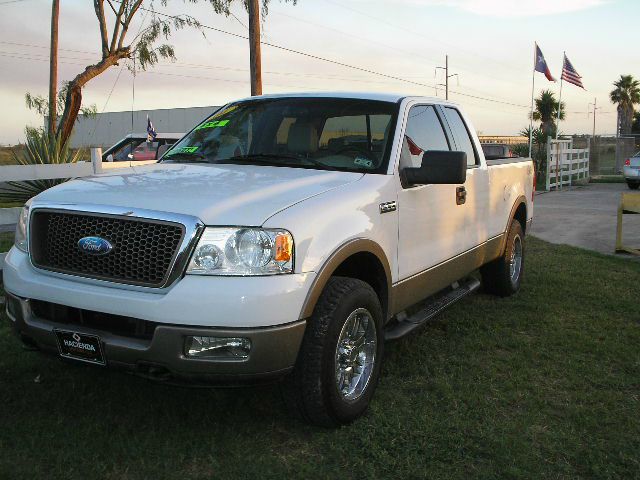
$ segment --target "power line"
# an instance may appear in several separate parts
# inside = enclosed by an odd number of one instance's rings
[[[4,1],[0,2],[0,6],[8,4],[17,3],[24,1],[27,1],[25,0],[7,0],[9,1]]]
[[[370,69],[353,65],[306,52],[290,48],[277,44],[271,42],[261,41],[261,44],[290,53],[343,67],[397,81],[427,88],[432,88],[437,91],[436,85],[428,84],[411,80],[405,78],[387,74]],[[489,102],[512,106],[520,108],[527,108],[529,107],[511,102],[458,92],[451,91],[460,96],[468,98],[472,98]],[[201,28],[213,31],[244,40],[248,40],[248,36],[232,32],[205,24],[200,24]],[[167,14],[141,7],[142,10],[167,18],[174,18],[177,16]]]
[[[521,72],[520,70],[502,62],[498,62],[493,58],[481,55],[453,44],[443,41],[435,37],[431,37],[402,26],[399,26],[389,21],[359,10],[354,8],[332,0],[325,0],[325,2],[350,11],[357,14],[371,19],[403,32],[411,34],[428,40],[437,42],[443,45],[459,50],[475,57],[482,58],[495,64],[500,65],[511,70]],[[483,75],[489,78],[496,78],[485,74]]]
[[[298,55],[333,64],[359,71],[403,82],[419,86],[436,89],[436,86],[420,82],[413,81],[408,79],[379,72],[369,69],[326,58],[321,56],[305,52],[269,42],[261,41],[262,44],[267,46]],[[528,108],[528,106],[505,101],[481,97],[460,92],[453,92],[460,96],[484,100],[490,102],[514,106],[521,108]],[[214,31],[238,38],[248,40],[248,36],[243,35],[231,32],[212,26],[201,24],[202,28]],[[155,11],[154,13],[160,16],[171,18],[175,18],[176,16]]]

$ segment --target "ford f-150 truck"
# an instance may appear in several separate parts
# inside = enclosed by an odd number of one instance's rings
[[[70,181],[43,192],[26,205],[20,217],[14,247],[8,252],[3,270],[7,313],[14,330],[27,346],[68,359],[127,370],[140,375],[171,382],[237,383],[281,379],[286,398],[308,422],[328,426],[348,423],[363,413],[372,398],[381,370],[385,340],[399,339],[481,284],[473,273],[479,269],[485,290],[506,297],[520,288],[525,260],[525,235],[533,215],[534,171],[531,159],[506,159],[487,162],[470,121],[457,105],[433,98],[375,94],[317,93],[259,96],[226,104],[208,117],[168,150],[159,163]]]

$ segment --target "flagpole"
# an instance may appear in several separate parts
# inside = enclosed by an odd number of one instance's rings
[[[535,81],[535,70],[537,59],[537,42],[534,42],[534,63],[532,73],[532,89],[531,102],[530,117],[529,140],[529,158],[532,158],[532,143],[533,121],[533,107],[534,103]]]
[[[557,118],[557,122],[555,136],[555,140],[557,140],[558,139],[560,120],[561,109],[562,105],[561,106],[562,95],[563,79],[561,73],[561,78],[560,89],[558,107]],[[566,52],[563,52],[562,74],[564,71],[564,67],[566,56]]]

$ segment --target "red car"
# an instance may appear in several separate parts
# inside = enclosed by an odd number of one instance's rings
[[[147,142],[147,134],[138,133],[140,134],[130,134],[105,151],[103,154],[103,161],[146,161],[159,159],[166,150],[177,141],[185,135],[182,133],[160,133],[153,142]]]

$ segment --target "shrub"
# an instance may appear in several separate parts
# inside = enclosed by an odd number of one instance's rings
[[[27,140],[23,148],[17,151],[12,149],[12,154],[17,165],[40,165],[55,164],[76,163],[82,154],[81,150],[72,151],[67,143],[62,143],[59,137],[49,135],[47,131],[27,127],[25,131]],[[45,190],[68,180],[69,179],[52,179],[48,180],[18,181],[7,182],[8,187],[0,189],[0,201],[11,202],[19,202],[23,203]]]

